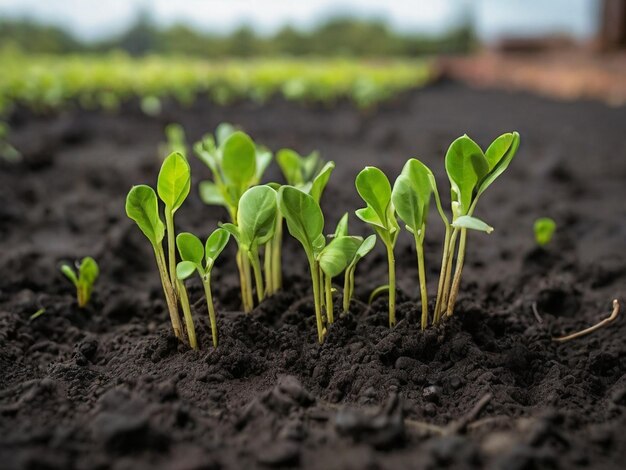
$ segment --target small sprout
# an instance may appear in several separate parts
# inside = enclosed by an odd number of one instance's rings
[[[374,248],[376,241],[376,235],[372,234],[363,240],[358,248],[354,256],[346,269],[344,277],[343,310],[344,313],[348,311],[354,290],[354,278],[356,267],[359,261],[369,253]]]
[[[212,338],[213,346],[217,348],[218,342],[218,338],[217,323],[210,282],[211,280],[211,272],[216,260],[227,244],[229,240],[230,234],[222,228],[217,228],[208,238],[204,246],[196,236],[190,233],[184,232],[179,234],[176,239],[176,242],[180,256],[183,261],[179,262],[177,266],[177,276],[181,283],[195,272],[199,274],[204,288],[212,333]]]
[[[364,240],[360,237],[343,235],[339,235],[332,238],[330,242],[322,249],[318,256],[318,261],[321,272],[321,276],[324,280],[323,287],[325,294],[325,305],[328,323],[330,324],[334,323],[334,317],[332,291],[332,279],[345,271],[348,266],[355,256],[358,249]]]
[[[166,157],[172,153],[178,153],[186,157],[187,157],[187,143],[184,129],[179,123],[171,123],[166,126],[165,129],[166,142],[162,143],[160,146],[159,152],[162,157]]]
[[[428,326],[428,298],[425,274],[424,250],[423,246],[426,229],[426,224],[431,197],[433,190],[431,183],[432,173],[423,163],[416,159],[410,159],[405,165],[400,175],[395,182],[392,193],[392,201],[398,216],[406,223],[406,228],[414,237],[417,255],[419,281],[422,311],[421,318],[421,327],[423,331]]]
[[[63,264],[60,269],[63,274],[73,283],[76,288],[78,305],[80,308],[84,308],[88,303],[91,297],[93,289],[93,286],[99,275],[99,268],[97,263],[92,257],[86,257],[76,264],[77,272],[68,264]]]
[[[391,186],[388,179],[382,171],[374,167],[367,167],[356,176],[356,188],[362,199],[366,202],[367,206],[356,211],[357,217],[371,226],[386,247],[388,260],[389,292],[389,324],[392,328],[396,324],[395,309],[395,261],[393,252],[399,231],[399,227],[394,212]]]
[[[534,228],[535,240],[538,246],[542,247],[546,245],[551,241],[554,234],[557,228],[556,223],[553,219],[547,217],[543,217],[537,219],[534,223]]]
[[[284,186],[279,189],[278,197],[280,210],[286,220],[288,229],[291,235],[301,243],[306,254],[309,264],[312,282],[318,335],[318,342],[323,342],[325,332],[322,315],[322,294],[319,264],[317,260],[319,254],[325,246],[325,239],[323,234],[324,224],[324,217],[318,202],[310,195],[294,187]]]
[[[316,150],[307,156],[302,156],[293,150],[289,149],[282,149],[277,152],[276,160],[286,180],[288,185],[300,188],[302,186],[313,181],[314,178],[324,164]]]
[[[494,229],[472,215],[482,194],[509,165],[516,153],[520,142],[519,134],[514,132],[504,134],[495,139],[484,153],[479,146],[466,135],[455,140],[449,148],[445,158],[445,166],[451,185],[452,217],[452,233],[444,247],[444,259],[442,264],[446,269],[440,281],[440,290],[435,315],[435,323],[445,310],[447,316],[452,315],[459,291],[466,247],[467,229],[482,231],[489,233]],[[450,286],[452,261],[459,232],[460,236],[454,277]]]
[[[153,189],[146,185],[133,186],[127,196],[126,203],[126,212],[129,218],[135,221],[144,235],[148,238],[153,248],[162,285],[168,308],[173,329],[177,338],[182,339],[182,329],[179,316],[176,296],[172,282],[168,274],[167,266],[162,245],[162,241],[165,235],[165,227],[159,215],[158,202],[157,197]]]
[[[41,316],[46,312],[46,310],[45,308],[41,308],[39,309],[29,317],[29,321],[32,321]]]
[[[240,251],[250,262],[254,273],[257,296],[259,303],[264,299],[265,291],[259,256],[259,247],[268,242],[274,234],[276,221],[277,201],[276,191],[268,186],[264,185],[250,188],[243,195],[239,201],[236,224],[228,223],[222,224],[222,228],[228,231],[237,241]],[[251,279],[246,278],[246,291],[248,295],[245,312],[249,312],[253,307]]]

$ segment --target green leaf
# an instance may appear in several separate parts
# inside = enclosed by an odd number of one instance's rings
[[[345,270],[354,257],[362,241],[361,237],[345,236],[341,236],[332,240],[320,253],[318,257],[318,261],[321,268],[326,275],[332,278],[338,275]]]
[[[347,236],[348,234],[348,222],[349,214],[346,212],[341,218],[338,223],[335,230],[334,234],[334,238],[337,238],[341,236]]]
[[[556,222],[552,219],[547,217],[543,217],[538,219],[534,222],[534,231],[536,243],[540,246],[544,246],[548,244],[552,239],[557,227]]]
[[[191,276],[197,269],[197,265],[191,261],[182,261],[177,264],[176,269],[176,275],[179,280],[184,280]]]
[[[318,151],[312,151],[308,156],[300,157],[300,163],[301,171],[303,178],[304,182],[310,181],[318,174],[318,170],[323,163],[321,159]]]
[[[165,231],[165,227],[159,216],[157,196],[151,187],[144,185],[133,186],[128,194],[125,207],[127,216],[136,222],[140,229],[153,245],[159,244],[163,239]]]
[[[273,234],[276,220],[277,202],[276,192],[268,186],[263,185],[250,188],[244,193],[239,202],[239,206],[237,216],[237,223],[241,236],[241,240],[247,247],[251,247],[267,236]]]
[[[450,146],[445,157],[445,166],[453,191],[457,194],[462,216],[467,214],[473,201],[474,190],[478,182],[489,172],[489,167],[486,159],[482,151],[478,145],[466,135],[455,140]]]
[[[91,257],[86,257],[81,260],[79,267],[79,276],[78,274],[79,281],[84,283],[88,286],[93,285],[99,275],[99,267],[96,261]]]
[[[368,206],[369,207],[359,209],[355,211],[355,215],[361,220],[366,223],[380,228],[386,231],[386,228],[383,221],[380,220],[377,214],[374,209]]]
[[[390,228],[388,218],[388,212],[391,202],[391,187],[389,181],[384,173],[379,169],[375,167],[366,167],[356,176],[356,187],[358,192],[361,197],[374,212],[381,226],[385,228]],[[373,220],[371,212],[364,213],[361,210],[361,214],[369,220]],[[368,221],[359,216],[364,221]]]
[[[290,149],[282,149],[277,152],[276,160],[288,185],[297,186],[303,184],[304,180],[301,168],[301,157],[294,151]]]
[[[182,232],[176,236],[176,243],[181,259],[185,261],[189,261],[194,263],[197,265],[201,265],[204,255],[204,248],[201,241],[194,234],[187,232]]]
[[[514,132],[502,135],[493,141],[486,152],[486,159],[488,160],[490,169],[488,174],[482,178],[478,185],[477,193],[476,197],[480,196],[493,182],[501,174],[506,170],[518,150],[520,142],[520,138],[519,133]]]
[[[312,185],[310,191],[311,196],[319,203],[322,194],[327,184],[331,174],[335,167],[335,162],[327,162],[324,166],[313,180]]]
[[[266,148],[261,146],[257,146],[256,151],[256,169],[255,182],[258,184],[261,180],[264,173],[271,162],[273,156],[271,151]]]
[[[190,168],[188,163],[184,156],[179,153],[171,153],[164,161],[158,176],[157,189],[159,197],[165,204],[167,209],[174,212],[180,207],[189,194],[191,185],[191,179]]]
[[[241,242],[241,235],[239,230],[237,226],[231,223],[220,223],[220,228],[227,231],[228,233],[234,237],[238,244]]]
[[[323,238],[324,218],[320,207],[313,197],[296,188],[289,186],[284,186],[280,188],[278,197],[280,210],[287,222],[287,226],[290,234],[302,244],[309,257],[314,256],[314,248],[320,248],[319,237]]]
[[[457,218],[451,225],[456,228],[463,228],[486,232],[486,233],[490,234],[494,229],[483,221],[477,218],[472,216],[465,215]]]
[[[228,183],[234,186],[240,191],[245,190],[256,175],[256,149],[254,143],[249,136],[239,130],[230,135],[224,143],[221,149],[222,153],[222,160],[221,164],[223,173]]]
[[[75,272],[70,265],[65,263],[61,265],[60,270],[76,287],[78,284],[78,279]]]
[[[211,181],[206,180],[199,183],[199,192],[202,202],[208,205],[216,205],[225,206],[226,202],[223,197],[222,193],[217,185]]]
[[[227,244],[230,238],[230,233],[226,230],[221,228],[217,228],[207,239],[205,245],[205,254],[207,262],[207,266],[211,261],[211,264],[218,258],[219,254],[223,251]]]

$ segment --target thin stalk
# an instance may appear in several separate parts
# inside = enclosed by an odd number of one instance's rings
[[[332,280],[330,276],[324,275],[324,280],[326,299],[326,308],[328,323],[333,325],[334,321],[334,313],[332,293]]]
[[[247,313],[253,311],[254,305],[251,270],[250,261],[246,253],[242,252],[242,265],[243,269],[246,288],[246,300],[248,307]]]
[[[352,293],[350,287],[350,274],[352,270],[352,267],[348,267],[348,268],[344,274],[344,278],[343,301],[343,313],[347,313],[349,310]]]
[[[316,319],[318,334],[318,340],[321,345],[324,339],[324,334],[322,318],[322,313],[320,299],[320,295],[321,289],[319,275],[319,269],[316,261],[311,257],[309,259],[310,269],[313,287],[313,294],[315,307]]]
[[[283,223],[283,219],[282,214],[278,213],[275,234],[272,240],[273,247],[272,248],[272,281],[273,293],[282,288],[282,245]]]
[[[446,312],[446,316],[451,316],[453,313],[458,294],[460,288],[460,284],[463,267],[465,252],[467,233],[467,229],[461,229],[461,234],[458,251],[455,272]]]
[[[415,235],[416,249],[417,253],[418,269],[421,302],[422,306],[421,321],[421,329],[425,330],[428,324],[428,298],[426,280],[423,244],[423,240],[417,235]]]
[[[265,295],[271,295],[274,291],[273,286],[272,263],[273,238],[265,244],[264,253],[264,264],[265,290]]]
[[[446,311],[447,307],[450,293],[450,284],[452,276],[452,262],[454,257],[454,253],[456,248],[456,240],[458,235],[459,229],[455,228],[452,232],[448,249],[446,267],[446,272],[445,276],[441,303],[440,308],[440,318]]]
[[[216,347],[218,346],[218,337],[216,315],[213,302],[212,293],[210,285],[210,272],[208,272],[203,280],[202,280],[206,298],[211,329],[213,346]]]
[[[168,274],[165,261],[165,257],[161,246],[153,246],[163,289],[171,321],[175,336],[179,339],[182,339],[182,328],[178,312],[178,308],[176,298]]]
[[[394,327],[396,323],[395,308],[396,291],[395,286],[395,260],[393,250],[393,246],[391,242],[387,242],[389,243],[385,243],[387,249],[388,265],[389,287],[389,324],[390,328]]]
[[[254,273],[256,292],[257,290],[257,298],[259,303],[263,301],[265,293],[263,283],[263,279],[261,267],[259,259],[258,249],[255,249],[248,252],[249,258]]]
[[[184,318],[188,337],[191,348],[196,349],[198,348],[197,341],[193,319],[190,307],[189,302],[188,296],[186,288],[184,284],[181,280],[177,280],[177,285],[179,296],[179,300],[183,310]]]
[[[168,261],[169,275],[170,281],[175,294],[177,295],[178,284],[176,274],[176,250],[175,239],[174,216],[172,212],[166,207],[165,212],[167,239]]]
[[[441,304],[443,293],[443,288],[445,275],[447,268],[448,256],[447,256],[449,248],[451,232],[450,225],[446,224],[445,235],[442,256],[441,269],[438,282],[438,287],[433,322],[435,325],[439,322],[441,315]]]
[[[324,273],[318,263],[318,271],[320,286],[320,296],[319,294],[321,308],[325,310],[326,308],[326,298],[324,292],[324,277],[325,277]]]

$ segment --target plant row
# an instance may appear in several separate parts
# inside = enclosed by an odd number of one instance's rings
[[[328,326],[334,322],[336,289],[332,282],[343,274],[341,313],[348,314],[354,290],[355,273],[358,262],[369,253],[379,239],[386,249],[388,264],[388,283],[375,290],[372,295],[388,294],[389,300],[389,327],[396,325],[395,302],[396,289],[394,249],[402,224],[414,239],[417,256],[417,275],[421,298],[421,329],[440,322],[443,316],[452,316],[459,291],[467,244],[468,229],[489,233],[494,229],[474,215],[480,196],[509,165],[519,146],[519,134],[515,132],[501,135],[484,151],[465,134],[452,142],[445,156],[445,168],[450,184],[450,212],[443,209],[433,172],[416,158],[408,160],[393,185],[382,171],[374,167],[366,167],[356,176],[355,187],[366,205],[355,212],[356,216],[371,227],[374,234],[364,239],[348,232],[348,212],[342,217],[332,233],[327,235],[320,200],[335,166],[333,162],[324,162],[316,151],[305,157],[290,149],[281,149],[275,157],[286,181],[284,185],[276,183],[261,184],[262,177],[273,157],[272,153],[229,124],[221,124],[214,135],[207,135],[193,146],[194,153],[210,170],[213,179],[199,183],[200,198],[207,204],[225,207],[229,216],[204,242],[189,232],[176,233],[175,214],[185,201],[191,189],[191,174],[182,128],[170,127],[168,148],[173,151],[164,159],[157,181],[157,190],[145,185],[134,186],[126,198],[126,212],[137,224],[152,245],[175,335],[182,340],[185,330],[191,347],[198,347],[185,282],[191,275],[198,274],[204,287],[214,346],[218,344],[217,323],[211,288],[211,271],[217,259],[231,238],[237,243],[236,264],[239,272],[241,299],[244,311],[249,314],[259,302],[282,288],[282,242],[285,223],[290,234],[301,243],[309,265],[319,343],[323,342]],[[439,280],[434,310],[429,313],[424,248],[428,214],[433,199],[445,229]],[[159,200],[164,204],[164,223],[161,217]],[[179,306],[183,313],[184,327],[179,314]]]

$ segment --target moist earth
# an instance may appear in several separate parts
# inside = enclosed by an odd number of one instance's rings
[[[624,182],[626,178],[626,110],[589,101],[559,102],[522,93],[472,90],[456,83],[442,83],[403,95],[375,110],[359,111],[345,101],[328,107],[299,105],[275,99],[263,104],[244,102],[218,107],[202,97],[189,109],[167,101],[160,117],[146,117],[133,102],[114,114],[74,109],[36,115],[19,108],[11,115],[12,141],[25,157],[19,164],[0,163],[0,464],[6,469],[227,469],[281,467],[311,469],[488,468],[492,469],[571,468],[619,469],[626,457],[626,321],[622,318],[588,336],[560,344],[551,338],[582,329],[608,316],[614,297],[624,302],[626,221]],[[377,165],[393,179],[409,157],[418,157],[434,170],[446,205],[449,197],[442,161],[450,141],[466,132],[484,146],[504,131],[519,130],[523,144],[509,169],[484,195],[476,214],[496,228],[492,235],[471,233],[460,298],[455,315],[439,326],[420,332],[416,259],[410,236],[403,232],[396,247],[399,323],[392,331],[387,326],[385,297],[366,305],[370,291],[386,281],[386,258],[380,245],[357,267],[355,300],[349,313],[330,327],[325,344],[317,345],[312,297],[304,252],[288,235],[284,245],[285,287],[248,315],[241,313],[233,243],[219,260],[212,281],[218,316],[220,346],[213,350],[202,288],[197,279],[188,283],[201,349],[193,352],[173,338],[150,244],[124,213],[124,198],[132,184],[155,184],[160,162],[157,150],[166,123],[180,121],[193,141],[223,121],[235,123],[273,150],[288,146],[304,154],[315,149],[337,165],[322,201],[328,234],[345,211],[352,212],[362,205],[352,182],[364,165]],[[197,195],[197,183],[208,176],[208,169],[192,158],[193,191],[177,215],[177,227],[204,237],[227,217],[223,208],[203,206]],[[77,307],[72,286],[58,271],[59,262],[93,255],[102,269],[91,304],[84,311]],[[428,286],[433,308],[444,228],[433,211],[425,242]],[[534,244],[532,224],[537,217],[552,216],[559,226],[552,242],[542,249]],[[351,214],[350,231],[366,236],[368,229]],[[266,174],[266,181],[282,180],[274,164]],[[46,312],[31,321],[30,316],[43,307]]]

